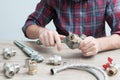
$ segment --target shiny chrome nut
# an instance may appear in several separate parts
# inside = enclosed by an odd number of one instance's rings
[[[4,48],[3,51],[3,56],[5,59],[9,59],[14,56],[16,55],[16,50],[9,48]]]
[[[56,65],[60,65],[62,62],[62,57],[57,55],[53,55],[55,56],[49,58],[48,63],[49,64]]]
[[[3,67],[4,69],[4,73],[7,78],[11,78],[20,71],[20,66],[17,64],[11,64],[5,63]]]

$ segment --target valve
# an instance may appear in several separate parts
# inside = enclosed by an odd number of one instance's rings
[[[108,56],[107,63],[103,64],[104,71],[105,70],[106,70],[108,74],[108,75],[112,76],[116,74],[117,74],[118,70],[120,67],[120,65],[118,64],[113,64],[113,59],[109,57]]]

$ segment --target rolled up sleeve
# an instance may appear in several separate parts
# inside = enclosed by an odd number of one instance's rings
[[[48,6],[47,0],[41,0],[37,5],[35,11],[31,14],[29,15],[23,27],[22,26],[22,30],[25,36],[27,37],[26,34],[26,29],[31,25],[37,25],[42,27],[46,27],[44,26],[49,23],[53,18],[53,14],[54,15],[52,7],[51,8],[49,4]]]
[[[106,8],[106,15],[105,13],[106,18],[105,16],[107,22],[108,22],[109,25],[111,29],[111,34],[119,34],[120,36],[120,0],[108,0]]]

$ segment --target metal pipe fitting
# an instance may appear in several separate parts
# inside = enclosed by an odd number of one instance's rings
[[[89,65],[89,64],[71,64],[71,65],[65,65],[65,66],[59,68],[53,68],[50,70],[51,71],[51,73],[53,75],[59,72],[66,70],[66,69],[80,69],[80,70],[84,70],[90,72],[93,76],[95,76],[95,77],[97,80],[108,80],[108,77],[107,74],[100,68],[92,65]],[[103,78],[101,76],[99,76],[98,72],[102,74]],[[104,79],[103,79],[104,78]]]
[[[20,71],[20,66],[17,64],[10,64],[6,63],[3,65],[4,71],[4,73],[7,78],[11,78]]]
[[[34,60],[32,60],[29,58],[25,60],[25,67],[28,68],[28,74],[33,75],[37,74],[37,70],[38,72],[37,67],[37,62]]]
[[[113,64],[115,65],[111,65],[109,69],[108,67],[108,75],[112,76],[116,74],[118,71],[120,67],[120,65],[118,64]]]
[[[16,55],[16,50],[15,50],[11,48],[4,48],[3,51],[3,56],[5,59],[9,59],[14,56]]]
[[[57,55],[53,55],[55,56],[49,58],[48,63],[48,64],[55,65],[60,65],[62,62],[62,57]]]
[[[78,48],[82,40],[86,38],[86,35],[82,34],[80,36],[76,34],[74,34],[70,32],[69,33],[69,34],[66,38],[65,42],[69,48],[74,49]]]

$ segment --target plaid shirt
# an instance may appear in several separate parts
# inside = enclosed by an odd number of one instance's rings
[[[27,27],[34,24],[44,27],[45,27],[52,19],[54,23],[57,31],[58,31],[59,34],[66,34],[65,31],[70,31],[79,35],[80,34],[82,33],[87,35],[88,36],[99,37],[106,36],[105,29],[105,22],[106,20],[111,29],[111,33],[114,34],[120,34],[120,0],[87,0],[83,2],[78,0],[41,0],[38,4],[35,11],[30,15],[29,15],[28,19],[27,19],[25,24],[22,29],[26,36],[26,34],[25,32]]]

